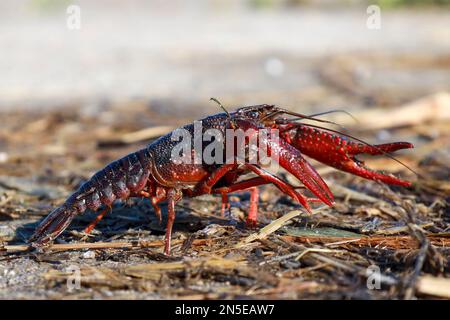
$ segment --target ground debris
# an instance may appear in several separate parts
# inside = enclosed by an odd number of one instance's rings
[[[8,156],[0,161],[0,298],[105,299],[113,298],[184,299],[224,299],[247,298],[282,299],[367,299],[448,298],[450,239],[448,169],[447,155],[442,150],[450,145],[447,119],[426,118],[439,124],[428,129],[420,126],[415,118],[404,122],[401,128],[388,127],[388,133],[416,142],[419,148],[398,157],[421,175],[417,178],[406,172],[402,166],[387,158],[367,159],[367,166],[404,175],[415,183],[411,188],[390,187],[345,174],[317,164],[318,171],[336,196],[336,204],[333,208],[314,206],[312,215],[305,212],[276,188],[269,186],[261,188],[258,229],[250,230],[243,225],[250,204],[247,191],[230,196],[232,208],[230,215],[220,216],[220,199],[214,196],[186,199],[178,203],[173,238],[173,256],[167,257],[162,253],[167,207],[162,203],[163,221],[160,225],[148,200],[132,200],[114,205],[112,214],[107,214],[88,237],[83,230],[96,214],[88,212],[75,218],[69,229],[51,246],[42,253],[34,252],[25,242],[40,219],[103,165],[145,145],[147,141],[178,123],[167,118],[162,121],[155,118],[153,131],[143,126],[142,116],[155,117],[154,112],[140,106],[138,110],[128,109],[125,122],[112,110],[108,111],[113,115],[107,125],[98,119],[79,115],[75,110],[48,112],[40,118],[18,112],[8,113],[8,121],[0,131]],[[81,278],[80,288],[72,291],[67,284],[79,270]],[[11,135],[15,123],[24,123],[23,129]],[[373,272],[380,274],[380,283],[371,282]],[[360,130],[361,138],[373,139],[373,130],[366,135]],[[400,110],[405,110],[418,104],[411,103]]]

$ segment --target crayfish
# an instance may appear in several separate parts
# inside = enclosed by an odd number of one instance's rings
[[[156,215],[161,219],[160,202],[167,201],[168,214],[165,238],[165,253],[170,254],[172,228],[175,217],[175,205],[183,196],[192,197],[207,194],[222,195],[222,212],[229,207],[227,194],[247,190],[257,193],[257,186],[271,183],[311,213],[310,203],[319,202],[330,206],[334,205],[334,197],[328,186],[315,169],[309,164],[304,155],[337,169],[369,179],[392,185],[410,186],[410,182],[366,168],[362,162],[355,157],[360,154],[385,155],[400,149],[413,148],[413,144],[402,142],[372,145],[338,131],[303,122],[304,119],[321,122],[331,122],[314,117],[292,112],[276,106],[264,105],[242,107],[231,113],[227,111],[210,116],[200,120],[200,133],[204,135],[209,131],[214,130],[215,152],[211,152],[214,158],[221,161],[205,161],[197,156],[208,148],[202,139],[195,138],[196,123],[189,124],[181,128],[184,133],[191,134],[186,144],[179,148],[179,140],[174,139],[174,133],[178,130],[161,137],[146,147],[111,163],[91,177],[60,206],[53,210],[39,225],[30,239],[32,247],[40,248],[50,243],[66,229],[74,218],[88,209],[96,211],[103,205],[104,209],[85,230],[88,234],[111,207],[115,200],[125,200],[131,197],[149,198]],[[299,192],[297,188],[272,172],[268,168],[257,161],[248,161],[250,151],[266,149],[268,156],[277,160],[280,166],[299,180],[315,197],[310,198]],[[238,146],[231,143],[237,140],[236,136],[228,136],[228,131],[235,132],[242,129],[247,135]],[[247,220],[249,224],[256,224],[257,208],[253,200]],[[231,146],[224,155],[217,147],[225,147],[229,142]],[[268,130],[276,131],[277,135],[262,133]],[[244,151],[244,157],[236,156],[239,151]],[[249,141],[256,137],[256,144]],[[250,178],[244,176],[249,174],[255,175]],[[201,161],[190,161],[194,158]]]

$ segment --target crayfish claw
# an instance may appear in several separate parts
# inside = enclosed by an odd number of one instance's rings
[[[345,139],[339,136],[326,131],[304,126],[296,126],[290,133],[288,137],[292,145],[306,155],[318,161],[342,171],[344,171],[368,179],[401,186],[411,186],[410,182],[372,170],[364,166],[364,162],[357,159],[355,156],[360,154],[377,155],[387,154],[402,149],[413,148],[413,144],[406,142],[399,142],[375,145],[360,143]]]
[[[374,145],[367,145],[360,143],[347,143],[346,153],[353,155],[363,154],[376,155],[380,155],[404,149],[414,148],[413,144],[406,142],[393,142],[395,143],[390,143]]]
[[[349,162],[343,163],[335,167],[341,170],[364,178],[389,184],[403,186],[407,187],[411,185],[411,182],[403,180],[394,176],[390,174],[385,174],[379,171],[372,170],[366,167],[363,162],[351,159]]]
[[[354,156],[361,154],[380,155],[399,150],[413,147],[412,143],[402,142],[394,142],[396,143],[391,143],[375,145],[367,145],[352,143],[348,143],[344,153],[342,162],[337,164],[335,167],[339,169],[359,176],[364,178],[389,184],[408,187],[412,184],[408,181],[402,180],[390,174],[384,174],[383,172],[372,170],[364,165],[364,161],[361,161]]]

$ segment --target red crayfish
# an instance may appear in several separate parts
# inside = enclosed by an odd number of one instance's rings
[[[75,192],[59,207],[53,210],[39,225],[30,239],[33,247],[40,248],[51,242],[67,228],[74,217],[89,209],[95,211],[103,205],[106,207],[84,231],[89,232],[110,208],[115,200],[125,200],[131,197],[140,197],[149,198],[161,222],[161,212],[158,204],[162,201],[168,201],[168,215],[165,239],[165,253],[169,255],[172,228],[175,217],[175,203],[185,196],[191,197],[207,194],[222,194],[222,211],[229,206],[227,197],[229,193],[250,189],[257,193],[256,186],[271,183],[300,204],[309,212],[311,202],[322,202],[332,207],[334,201],[333,195],[324,181],[318,173],[306,160],[303,155],[308,156],[332,167],[369,179],[400,186],[410,186],[410,182],[385,174],[367,169],[355,156],[363,153],[373,155],[387,154],[400,149],[413,148],[413,144],[402,142],[372,145],[334,130],[300,121],[306,119],[322,122],[328,121],[292,112],[273,105],[259,105],[239,108],[233,113],[223,112],[201,119],[202,133],[209,129],[214,129],[225,136],[225,131],[240,129],[244,131],[251,131],[250,137],[260,137],[264,129],[276,129],[279,137],[266,136],[262,139],[270,156],[276,156],[279,165],[298,179],[316,198],[309,198],[297,191],[295,187],[264,168],[262,164],[237,161],[237,156],[219,156],[225,161],[221,163],[189,162],[175,162],[173,150],[179,142],[173,139],[173,132],[163,136],[146,147],[111,163],[98,172]],[[252,193],[251,207],[247,222],[256,223],[256,211],[255,198]],[[195,124],[190,124],[183,127],[186,132],[195,134]],[[187,151],[188,157],[195,156],[196,150],[192,149]],[[227,138],[221,140],[216,137],[216,141],[225,146]],[[243,146],[248,152],[251,147],[245,140]],[[240,178],[249,173],[256,174],[251,178]],[[191,141],[195,146],[196,142],[193,137]],[[206,147],[201,143],[201,151]],[[238,147],[234,147],[233,151],[237,152]]]

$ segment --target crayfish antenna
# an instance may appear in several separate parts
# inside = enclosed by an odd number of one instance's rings
[[[335,110],[331,110],[323,112],[310,115],[307,116],[310,117],[315,117],[329,114],[334,113],[343,113],[347,115],[352,118],[355,122],[359,122],[359,120],[349,112],[345,110],[341,109],[333,109]],[[301,120],[299,117],[298,120]],[[338,125],[340,126],[339,123]]]
[[[335,122],[329,120],[319,119],[314,116],[314,115],[310,116],[298,113],[291,111],[278,107],[276,107],[274,111],[271,113],[262,118],[261,121],[263,121],[270,118],[274,118],[276,115],[281,114],[285,114],[297,117],[298,118],[282,119],[278,119],[275,121],[279,124],[281,120],[284,123],[291,123],[292,121],[299,120],[303,120],[305,119],[318,122],[336,125],[337,126],[342,127],[342,126]]]
[[[236,126],[229,112],[222,104],[217,98],[212,97],[211,96],[210,101],[213,101],[218,104],[221,109],[226,113],[228,118],[229,118],[232,129],[236,129]]]

